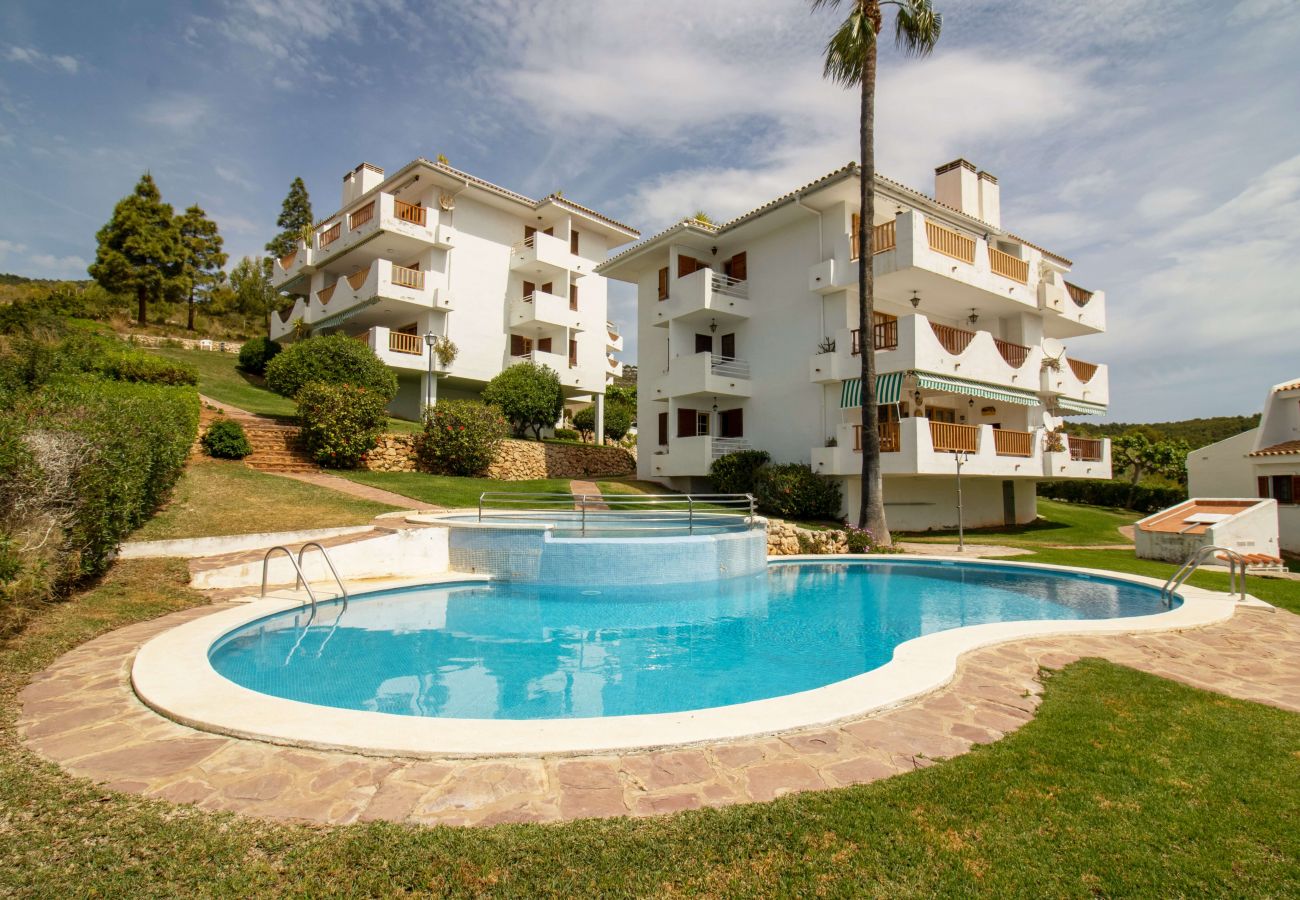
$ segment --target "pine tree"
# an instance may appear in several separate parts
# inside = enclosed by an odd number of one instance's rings
[[[288,194],[283,202],[281,212],[277,220],[277,226],[282,229],[281,233],[264,247],[273,258],[283,257],[294,251],[305,232],[309,231],[313,223],[313,218],[309,196],[304,182],[301,177],[296,177],[292,183]]]
[[[197,205],[193,205],[177,218],[177,225],[185,250],[185,257],[182,274],[188,294],[187,330],[194,331],[196,304],[198,296],[208,296],[212,290],[225,279],[223,268],[227,260],[227,254],[222,251],[223,242],[216,223],[207,217],[205,211]]]
[[[163,203],[159,191],[150,175],[145,172],[132,193],[116,204],[112,218],[97,234],[98,246],[95,262],[89,267],[89,273],[104,289],[112,293],[135,293],[138,303],[137,323],[146,325],[148,301],[161,299],[165,291],[174,290],[184,262],[184,250],[171,205]]]

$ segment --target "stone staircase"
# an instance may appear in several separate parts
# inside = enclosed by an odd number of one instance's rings
[[[272,472],[305,472],[316,471],[320,468],[302,448],[299,439],[299,429],[292,426],[268,424],[255,420],[243,420],[242,423],[254,453],[244,460],[251,468]]]

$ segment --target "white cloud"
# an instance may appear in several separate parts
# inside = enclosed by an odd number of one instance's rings
[[[141,120],[148,124],[178,131],[192,131],[208,117],[209,111],[208,102],[200,96],[191,94],[178,94],[157,98],[146,103],[138,114]]]
[[[213,169],[214,173],[221,179],[251,192],[257,190],[256,185],[237,171],[229,167],[220,164],[216,164]]]
[[[77,74],[80,67],[79,61],[73,56],[60,54],[48,55],[33,47],[22,47],[11,44],[5,53],[5,57],[8,61],[28,64],[40,69],[56,69],[67,74]]]
[[[28,277],[45,278],[85,278],[88,263],[84,258],[74,255],[59,256],[41,253],[32,253],[26,244],[0,238],[0,266],[6,271]]]
[[[1166,187],[1147,192],[1138,201],[1137,210],[1140,215],[1151,220],[1164,220],[1190,212],[1203,200],[1202,194],[1196,190],[1184,187]]]

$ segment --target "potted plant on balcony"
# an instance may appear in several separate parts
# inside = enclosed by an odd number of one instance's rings
[[[832,337],[825,337],[817,346],[817,354],[820,355],[834,353],[836,349],[836,340]]]
[[[1055,357],[1049,356],[1044,356],[1042,363],[1042,368],[1060,372],[1061,368],[1061,361],[1063,354]]]
[[[1065,437],[1063,431],[1059,428],[1045,431],[1044,436],[1044,452],[1050,453],[1057,452],[1063,452],[1065,449]]]
[[[433,353],[437,358],[440,365],[443,369],[449,368],[456,358],[458,354],[458,347],[450,338],[444,335],[436,338],[432,346]]]

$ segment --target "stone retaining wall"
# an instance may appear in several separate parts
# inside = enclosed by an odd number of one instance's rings
[[[775,519],[769,519],[767,537],[769,555],[828,554],[848,553],[847,545],[842,531],[815,531]]]
[[[198,349],[233,354],[238,354],[244,344],[240,340],[199,339],[181,338],[150,335],[132,334],[128,333],[118,335],[130,343],[140,346],[160,348],[175,346],[190,350]]]
[[[485,474],[489,477],[504,480],[530,480],[546,478],[615,477],[634,474],[636,466],[635,455],[628,450],[618,447],[505,440],[495,460]],[[377,446],[363,460],[362,467],[372,471],[399,472],[417,470],[414,434],[386,434],[381,437]]]

